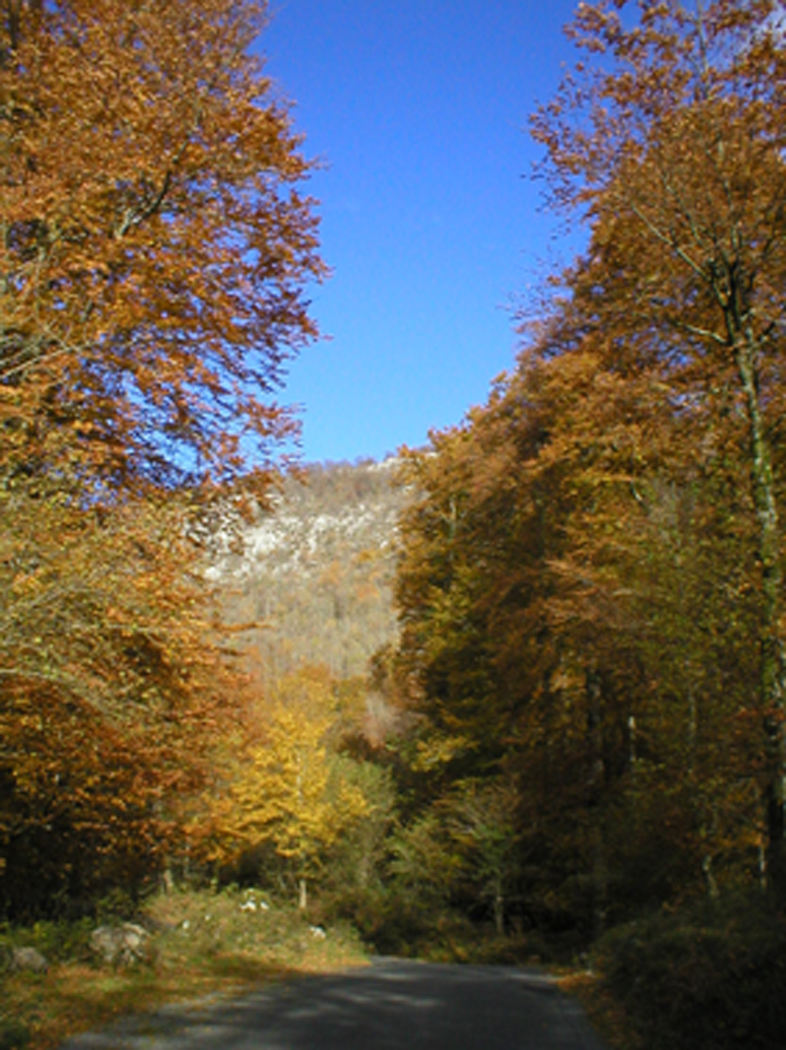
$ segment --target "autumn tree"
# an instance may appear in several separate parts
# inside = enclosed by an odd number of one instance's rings
[[[288,865],[296,882],[299,907],[307,907],[309,881],[317,874],[326,852],[368,809],[356,778],[350,772],[351,761],[340,753],[330,739],[336,723],[335,700],[329,677],[317,669],[305,669],[288,676],[280,682],[267,713],[262,716],[262,730],[259,740],[247,745],[222,791],[211,806],[208,847],[214,859],[227,863],[244,851],[252,851],[268,842]]]
[[[53,463],[84,480],[88,474],[110,484],[135,476],[228,480],[264,463],[273,442],[287,433],[292,421],[268,399],[282,379],[285,360],[315,332],[303,298],[304,283],[321,275],[311,202],[295,188],[308,171],[286,110],[248,49],[263,25],[264,4],[218,0],[179,3],[67,2],[46,5],[9,0],[0,10],[0,99],[7,134],[0,180],[2,214],[0,312],[4,477],[15,478]]]
[[[777,521],[783,470],[780,327],[783,282],[782,49],[772,4],[719,4],[691,13],[674,4],[640,4],[639,17],[625,3],[580,7],[573,33],[597,58],[580,67],[535,121],[535,133],[548,147],[554,193],[562,205],[584,208],[591,227],[587,252],[559,278],[561,295],[523,331],[525,345],[514,372],[498,381],[487,404],[407,458],[407,479],[418,495],[403,516],[397,592],[402,638],[391,663],[411,721],[401,753],[415,779],[414,801],[401,843],[450,842],[447,820],[464,783],[490,789],[501,775],[513,777],[516,894],[542,914],[565,915],[595,932],[647,902],[762,880],[762,843],[768,842],[769,879],[778,884],[782,717],[780,706],[780,537]],[[756,798],[765,786],[766,814]]]
[[[571,32],[590,57],[563,84],[554,101],[534,118],[535,136],[546,145],[556,195],[562,204],[583,206],[592,224],[591,250],[577,285],[586,313],[600,332],[609,368],[632,373],[656,366],[676,408],[686,413],[699,404],[711,410],[708,440],[724,441],[731,425],[743,434],[749,493],[757,524],[755,548],[759,602],[757,706],[762,720],[770,874],[778,885],[784,878],[784,671],[781,632],[782,578],[776,451],[782,348],[784,198],[786,179],[783,157],[784,48],[777,3],[719,1],[689,9],[677,3],[641,3],[636,19],[628,3],[581,5]]]
[[[397,591],[402,629],[394,666],[413,725],[405,747],[425,811],[411,826],[451,840],[447,822],[467,782],[482,794],[507,774],[516,849],[506,879],[525,906],[542,915],[567,913],[596,932],[644,899],[664,899],[689,887],[714,887],[756,864],[758,826],[751,807],[755,767],[746,689],[754,666],[748,644],[757,622],[749,579],[754,561],[735,557],[738,543],[756,534],[751,522],[727,509],[721,498],[737,485],[742,469],[734,454],[724,469],[695,445],[696,414],[676,412],[660,370],[623,371],[604,358],[601,336],[587,318],[577,278],[575,299],[561,304],[534,334],[515,371],[498,383],[485,407],[473,411],[461,427],[433,436],[431,449],[409,457],[406,473],[421,495],[404,515]]]
[[[211,497],[226,501],[253,483],[257,492],[280,442],[293,433],[294,419],[274,399],[289,358],[316,333],[304,297],[307,282],[321,277],[313,202],[298,188],[309,171],[286,107],[250,50],[265,21],[265,4],[224,0],[165,3],[6,0],[0,4],[0,111],[5,129],[0,178],[0,507],[3,580],[1,690],[3,814],[0,836],[7,856],[78,857],[110,853],[123,840],[160,841],[188,781],[197,786],[199,761],[217,710],[241,688],[226,666],[200,573],[199,531],[192,525]]]
[[[585,356],[552,362],[523,360],[519,372],[498,384],[485,408],[473,411],[460,429],[434,436],[432,450],[411,460],[421,497],[404,517],[398,595],[403,629],[397,665],[416,719],[414,766],[428,782],[427,792],[441,799],[435,811],[447,816],[469,782],[483,796],[502,774],[516,778],[507,793],[515,828],[537,828],[536,834],[518,834],[522,855],[538,851],[545,869],[544,843],[556,859],[557,844],[595,835],[593,906],[602,911],[605,881],[599,814],[625,766],[625,725],[635,705],[637,675],[630,658],[632,629],[624,627],[628,603],[621,599],[610,542],[620,505],[628,492],[611,428],[606,438],[600,415],[584,416],[590,379]],[[634,393],[611,383],[597,396],[599,409],[610,422]],[[568,872],[559,860],[542,884],[551,883],[551,901]],[[517,896],[533,899],[541,890],[517,884]],[[493,897],[497,923],[502,924],[504,894]],[[594,520],[595,555],[589,563],[589,519]],[[516,871],[519,848],[506,863]],[[624,693],[622,682],[627,672],[632,687]],[[570,565],[582,564],[578,581]]]
[[[44,499],[32,506],[24,496],[15,502],[16,514],[3,531],[0,570],[0,691],[0,905],[16,916],[89,901],[91,895],[120,880],[130,889],[163,867],[168,853],[180,851],[183,816],[208,777],[213,738],[231,718],[244,689],[241,677],[228,664],[213,624],[209,598],[197,575],[188,571],[195,553],[186,533],[187,514],[171,496],[155,505],[151,499],[89,510]]]

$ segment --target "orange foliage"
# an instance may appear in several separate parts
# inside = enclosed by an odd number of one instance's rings
[[[86,896],[112,880],[154,871],[174,834],[190,793],[203,783],[211,735],[231,711],[244,685],[228,663],[200,571],[195,520],[248,487],[265,488],[271,454],[296,426],[290,414],[272,400],[287,359],[316,334],[302,295],[306,282],[322,277],[312,200],[297,189],[309,170],[285,107],[248,49],[264,23],[265,5],[254,0],[88,0],[1,0],[0,5],[0,108],[5,132],[0,171],[0,600],[0,854],[0,906],[13,912],[57,909],[64,896]]]
[[[432,777],[428,790],[439,795],[463,777],[516,771],[523,849],[539,853],[545,898],[559,901],[559,879],[584,894],[598,926],[606,920],[612,881],[627,894],[665,896],[694,881],[715,893],[719,871],[729,880],[761,877],[759,843],[768,835],[772,878],[782,852],[785,785],[782,537],[779,522],[783,464],[782,417],[784,237],[783,89],[786,55],[770,2],[717,0],[690,14],[673,5],[642,4],[635,18],[624,2],[580,5],[573,31],[590,55],[534,119],[536,136],[547,148],[554,195],[564,205],[586,207],[592,230],[586,255],[561,277],[564,294],[527,332],[529,342],[513,375],[501,378],[486,405],[410,459],[410,479],[423,495],[405,516],[398,593],[403,635],[396,663],[418,725],[417,765]]]
[[[0,878],[8,907],[16,912],[50,907],[55,893],[80,895],[120,877],[132,881],[155,870],[179,834],[179,820],[209,771],[211,737],[227,723],[244,685],[228,665],[208,616],[208,594],[193,571],[195,553],[183,534],[183,517],[174,503],[157,507],[150,502],[94,512],[56,507],[49,501],[16,500],[13,532],[5,535],[0,655],[1,724],[0,854],[5,860]]]
[[[0,99],[6,131],[0,179],[0,273],[0,419],[4,420],[3,473],[11,474],[64,458],[83,483],[86,473],[115,481],[135,475],[229,479],[263,463],[271,443],[292,429],[287,412],[262,400],[281,382],[284,361],[315,332],[302,297],[303,283],[322,274],[311,202],[295,188],[308,171],[287,113],[247,49],[263,24],[263,4],[225,0],[137,3],[120,0],[71,0],[43,5],[6,0],[0,7]]]

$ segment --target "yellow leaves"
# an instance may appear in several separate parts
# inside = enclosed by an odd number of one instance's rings
[[[270,841],[279,855],[292,860],[301,875],[310,872],[324,853],[350,825],[368,812],[368,805],[361,791],[349,776],[348,762],[330,746],[329,740],[335,719],[331,698],[318,690],[306,673],[306,691],[277,701],[267,714],[264,740],[247,749],[235,767],[226,794],[211,805],[211,819],[219,843],[217,855],[232,855],[239,843],[251,846]]]
[[[41,578],[41,572],[36,570],[29,572],[21,572],[16,574],[11,581],[10,587],[12,592],[20,597],[34,593],[39,589],[42,583]]]
[[[435,735],[425,739],[417,740],[416,751],[412,766],[417,772],[430,773],[435,772],[472,748],[472,739],[466,735]]]

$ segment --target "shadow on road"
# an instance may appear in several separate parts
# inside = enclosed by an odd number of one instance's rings
[[[150,1015],[130,1018],[101,1033],[91,1033],[67,1041],[60,1050],[320,1050],[579,1050],[604,1050],[577,1004],[559,992],[552,978],[536,970],[493,966],[448,966],[379,958],[370,966],[329,976],[304,978],[260,990],[233,1001],[168,1006]]]

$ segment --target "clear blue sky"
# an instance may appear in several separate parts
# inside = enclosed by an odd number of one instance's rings
[[[573,53],[561,30],[573,13],[573,0],[271,0],[271,23],[259,40],[267,71],[294,105],[294,126],[306,136],[304,152],[326,164],[312,179],[310,188],[321,204],[323,256],[334,275],[313,292],[312,314],[329,339],[311,346],[292,364],[282,400],[303,405],[303,457],[306,461],[380,459],[403,444],[416,447],[426,443],[428,430],[458,423],[470,406],[485,402],[492,379],[513,364],[517,346],[511,307],[516,297],[538,282],[566,246],[552,237],[559,228],[557,218],[542,211],[541,187],[530,179],[532,163],[540,154],[527,133],[527,119],[538,101],[548,101]]]

